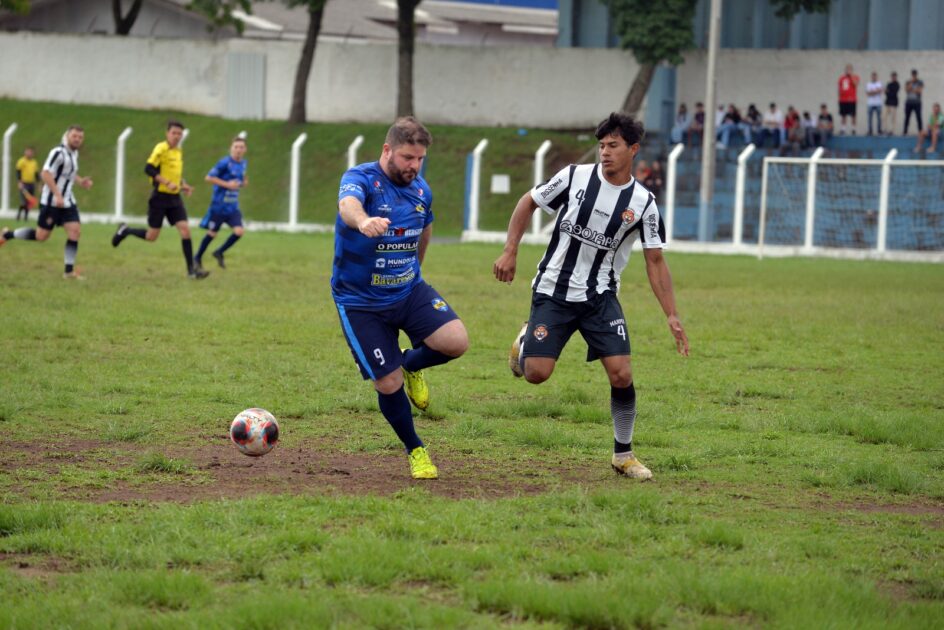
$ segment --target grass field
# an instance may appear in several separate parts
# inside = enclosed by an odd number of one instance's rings
[[[630,322],[639,405],[635,450],[656,476],[649,484],[614,477],[608,466],[612,437],[606,380],[599,365],[584,363],[580,338],[569,345],[551,382],[537,387],[511,378],[505,363],[506,349],[528,309],[527,283],[541,250],[522,248],[519,279],[511,288],[490,279],[496,246],[433,243],[423,272],[467,322],[473,346],[464,358],[429,372],[434,406],[416,420],[443,477],[436,482],[416,483],[368,385],[361,382],[341,336],[328,287],[333,244],[329,236],[250,234],[228,256],[229,267],[196,284],[184,278],[178,238],[169,233],[151,247],[137,240],[112,250],[106,226],[85,226],[78,258],[87,282],[61,280],[62,235],[45,244],[10,242],[0,252],[0,628],[593,627],[939,628],[944,618],[944,275],[940,266],[841,261],[669,255],[693,356],[679,358],[636,253],[624,277],[621,295]],[[282,421],[283,442],[261,461],[240,456],[226,439],[229,420],[249,405],[267,407]]]
[[[304,131],[309,136],[301,151],[299,221],[333,224],[340,178],[347,166],[347,148],[358,134],[366,137],[357,157],[363,162],[378,159],[388,124],[337,124],[315,123],[296,125],[278,121],[229,120],[170,111],[147,111],[113,107],[18,101],[0,99],[0,130],[15,122],[19,125],[13,137],[12,158],[19,158],[25,146],[34,145],[40,166],[69,124],[78,123],[86,129],[86,142],[80,153],[80,173],[94,177],[95,187],[77,194],[80,208],[86,212],[114,212],[116,140],[126,126],[134,128],[126,146],[124,214],[144,217],[151,184],[142,169],[155,144],[163,139],[168,118],[181,119],[191,132],[184,145],[185,178],[197,186],[193,197],[186,202],[192,219],[204,214],[213,190],[202,180],[213,165],[227,153],[231,138],[241,131],[247,131],[250,186],[241,192],[241,205],[248,220],[287,222],[289,213],[290,148],[296,137]],[[518,129],[434,126],[426,176],[434,192],[438,232],[457,235],[462,227],[464,200],[466,156],[483,137],[490,140],[482,171],[482,204],[483,228],[503,229],[518,197],[533,184],[533,155],[545,138],[554,142],[546,161],[547,175],[580,157],[594,143],[584,137],[593,130],[574,132],[534,130],[519,136]],[[493,173],[510,174],[512,185],[511,195],[489,195],[487,186]],[[13,194],[9,203],[19,202]]]

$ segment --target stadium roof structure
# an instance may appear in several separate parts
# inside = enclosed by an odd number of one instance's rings
[[[554,9],[515,6],[467,1],[424,0],[415,11],[417,41],[461,45],[554,45],[558,31],[558,11]],[[109,34],[114,32],[111,0],[33,0],[31,12],[26,17],[0,10],[0,30],[13,30]],[[326,6],[319,37],[348,41],[396,41],[397,0],[330,0]],[[213,33],[207,33],[208,19],[185,9],[190,0],[146,0],[132,31],[131,36],[179,37],[194,38],[237,36],[235,29],[222,29]],[[307,10],[303,7],[291,8],[280,2],[253,3],[251,15],[238,10],[235,15],[244,25],[243,37],[297,40],[304,39],[308,23]]]

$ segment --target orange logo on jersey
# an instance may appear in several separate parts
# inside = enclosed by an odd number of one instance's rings
[[[635,218],[635,215],[633,211],[627,208],[622,214],[622,220],[624,224],[629,224],[633,222]]]
[[[547,337],[548,333],[547,327],[542,324],[538,324],[533,331],[533,335],[537,341],[543,341]]]

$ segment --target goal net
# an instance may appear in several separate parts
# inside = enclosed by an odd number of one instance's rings
[[[944,161],[901,161],[793,158],[766,158],[763,169],[759,247],[778,247],[813,252],[837,250],[854,257],[859,253],[863,257],[890,252],[944,252]]]

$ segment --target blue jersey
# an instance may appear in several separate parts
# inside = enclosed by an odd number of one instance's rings
[[[216,163],[208,173],[208,177],[215,177],[224,181],[244,181],[247,167],[247,160],[237,161],[228,155]],[[238,210],[239,189],[229,190],[214,183],[211,207],[220,211]]]
[[[358,165],[342,175],[338,200],[352,196],[361,202],[368,216],[389,218],[390,222],[387,232],[381,237],[369,238],[344,223],[339,214],[335,225],[335,254],[331,283],[333,297],[338,304],[354,307],[371,307],[391,305],[407,297],[417,283],[421,281],[418,247],[421,233],[433,220],[431,191],[423,178],[418,176],[407,186],[398,186],[390,180],[377,162]]]

